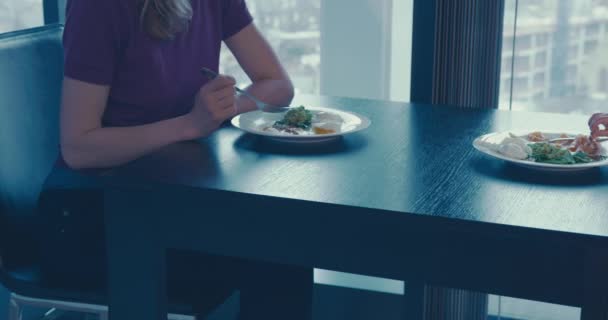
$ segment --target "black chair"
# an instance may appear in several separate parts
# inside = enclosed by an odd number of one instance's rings
[[[0,35],[0,226],[0,283],[11,291],[8,320],[21,320],[22,306],[33,306],[60,310],[84,312],[98,314],[102,320],[107,317],[105,289],[83,291],[75,284],[68,284],[64,287],[50,286],[40,267],[40,255],[38,243],[41,229],[48,226],[41,225],[36,213],[41,189],[58,156],[58,120],[63,69],[62,25],[47,26]],[[188,305],[170,304],[170,319],[191,319],[194,312]]]

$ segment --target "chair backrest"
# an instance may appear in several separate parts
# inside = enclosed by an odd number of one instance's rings
[[[28,220],[32,218],[41,188],[58,155],[59,138],[58,121],[63,70],[63,50],[61,40],[63,25],[49,25],[43,27],[8,33],[0,35],[0,253],[4,253],[5,263],[12,250],[6,244],[25,246],[29,238],[18,225],[28,225]],[[15,235],[16,230],[21,233]]]

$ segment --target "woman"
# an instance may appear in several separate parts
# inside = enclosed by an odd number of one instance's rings
[[[65,63],[61,117],[61,152],[64,163],[75,169],[92,169],[118,166],[173,143],[210,136],[225,121],[237,114],[254,110],[256,105],[244,97],[235,97],[234,78],[222,74],[210,82],[199,73],[201,67],[218,70],[221,41],[225,42],[253,83],[247,90],[262,100],[274,105],[288,105],[293,95],[293,88],[289,78],[270,47],[254,25],[244,0],[69,0],[64,35]],[[169,296],[189,299],[202,313],[210,302],[219,302],[221,293],[236,287],[241,293],[241,319],[304,319],[310,316],[312,270],[262,264],[194,254],[172,253],[169,263]],[[103,241],[92,225],[77,228],[80,236],[89,238],[92,243],[83,244],[82,238],[71,240],[63,235],[62,257],[70,257],[70,246],[80,246],[72,252],[84,252],[88,248],[96,248],[88,266],[70,266],[59,258],[47,264],[55,276],[78,277],[83,281],[99,278],[103,270],[95,270],[91,265],[104,265],[97,260],[102,254]]]
[[[171,143],[209,136],[225,121],[236,114],[253,110],[255,105],[245,97],[235,98],[234,79],[225,75],[208,82],[197,71],[202,67],[218,69],[221,40],[225,42],[254,83],[247,90],[262,100],[275,105],[288,105],[293,95],[293,88],[288,77],[267,43],[257,30],[243,0],[117,0],[95,1],[75,0],[68,3],[64,40],[65,52],[65,76],[61,122],[62,153],[67,164],[74,168],[96,168],[120,165]]]

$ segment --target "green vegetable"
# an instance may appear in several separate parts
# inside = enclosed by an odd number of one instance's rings
[[[596,161],[593,158],[589,157],[589,155],[583,152],[580,151],[574,154],[573,153],[573,157],[577,164],[578,163],[588,163]]]
[[[537,162],[555,164],[575,164],[576,161],[571,153],[567,150],[551,144],[547,143],[537,143],[528,145],[532,148],[532,153],[531,157]]]
[[[573,154],[568,150],[552,144],[544,142],[538,143],[530,144],[532,151],[530,158],[537,162],[555,164],[569,164],[590,163],[598,160],[591,157],[586,153],[581,151],[579,151]],[[605,159],[607,157],[601,156],[599,160]]]
[[[304,106],[300,106],[292,109],[287,112],[282,120],[276,122],[273,126],[281,128],[288,127],[295,127],[304,129],[308,129],[311,127],[313,114],[308,110],[306,110]]]

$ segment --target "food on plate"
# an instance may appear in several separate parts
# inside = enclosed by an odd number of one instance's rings
[[[528,141],[522,138],[517,136],[510,133],[508,137],[504,138],[501,142],[497,143],[490,142],[485,140],[480,142],[483,146],[487,148],[511,158],[515,159],[522,160],[528,159],[532,152],[531,148],[528,145]]]
[[[313,131],[318,134],[332,134],[341,131],[342,126],[344,121],[340,115],[333,113],[322,111],[317,111],[313,113]]]
[[[331,134],[336,132],[335,130],[327,129],[320,127],[314,127],[313,130],[315,134]]]
[[[537,131],[529,134],[528,134],[527,138],[529,141],[536,142],[546,141],[547,140],[543,134],[542,132]]]
[[[293,128],[308,129],[311,127],[313,114],[310,110],[306,110],[304,106],[301,106],[296,108],[290,109],[285,115],[283,119],[276,122],[273,126],[274,127],[279,130],[286,128]]]
[[[525,140],[514,135],[510,135],[510,136],[506,138],[502,141],[498,150],[501,153],[505,155],[513,158],[522,160],[528,158],[532,151]]]
[[[536,162],[556,164],[566,164],[589,163],[604,159],[604,157],[599,154],[591,154],[578,149],[565,148],[559,145],[543,142],[537,143],[530,145],[533,151],[531,157]]]
[[[532,152],[530,158],[536,162],[548,163],[555,164],[575,164],[576,162],[572,154],[569,150],[554,144],[543,142],[539,142],[530,145]]]
[[[493,151],[513,159],[552,164],[565,165],[588,163],[607,159],[605,152],[601,144],[595,141],[588,136],[581,135],[574,137],[563,134],[558,136],[561,138],[574,138],[571,140],[562,141],[555,143],[549,141],[559,135],[548,138],[549,134],[544,134],[540,132],[533,132],[533,133],[519,137],[511,133],[506,137],[497,143],[486,139],[480,141],[480,145]]]
[[[344,121],[338,114],[322,111],[308,110],[303,106],[290,109],[281,120],[277,121],[271,126],[265,126],[262,130],[269,132],[280,133],[284,133],[292,135],[321,135],[332,134],[340,131],[344,122]]]
[[[600,143],[590,138],[589,136],[579,135],[574,141],[574,146],[570,147],[570,151],[575,152],[582,152],[588,154],[589,156],[596,157],[601,155],[602,148]]]

